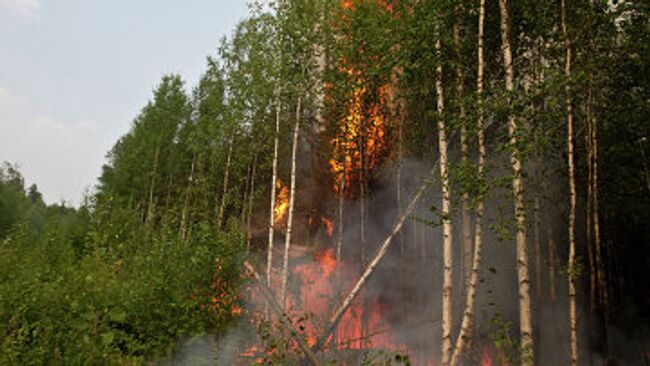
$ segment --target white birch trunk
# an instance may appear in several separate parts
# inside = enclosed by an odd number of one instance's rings
[[[443,228],[443,256],[444,266],[443,289],[442,320],[442,365],[448,365],[450,361],[452,349],[451,337],[452,317],[452,312],[453,308],[452,299],[453,274],[452,269],[453,261],[451,207],[451,189],[449,180],[447,146],[446,127],[444,117],[444,93],[442,81],[443,76],[440,33],[438,26],[437,28],[435,48],[438,59],[438,64],[436,68],[436,85],[437,105],[438,123],[439,165],[442,187],[442,212],[441,212]]]
[[[223,185],[222,190],[222,197],[218,214],[217,221],[217,227],[220,228],[222,227],[224,214],[226,203],[228,191],[229,177],[232,155],[233,146],[234,142],[234,131],[229,140],[226,164],[224,175]]]
[[[568,228],[569,244],[568,274],[569,290],[569,311],[570,333],[571,365],[577,366],[578,362],[577,333],[576,294],[576,278],[577,276],[575,268],[575,235],[576,197],[575,169],[574,165],[573,112],[571,82],[572,51],[568,31],[567,8],[566,0],[561,0],[561,15],[562,29],[565,45],[566,56],[565,63],[565,70],[566,83],[565,90],[567,121],[567,147],[568,171],[570,198],[570,204]]]
[[[461,161],[464,166],[468,163],[469,152],[467,131],[466,112],[462,100],[464,96],[464,81],[465,77],[461,59],[462,55],[461,44],[461,26],[460,22],[462,13],[462,7],[457,5],[455,16],[456,17],[453,30],[453,35],[457,58],[456,75],[456,97],[459,103],[459,116],[461,120],[460,128]],[[469,193],[463,192],[461,199],[462,237],[463,237],[462,246],[461,277],[463,285],[467,291],[472,270],[472,246],[471,217],[469,207]]]
[[[476,290],[481,260],[482,238],[482,222],[484,211],[484,199],[480,198],[476,210],[474,249],[471,271],[467,288],[466,301],[465,308],[461,325],[461,330],[457,339],[451,361],[452,366],[459,365],[464,351],[470,342],[474,320],[474,313]],[[478,175],[480,179],[484,179],[484,169],[486,153],[484,130],[483,99],[484,57],[484,50],[483,46],[484,38],[485,0],[480,0],[479,9],[478,31],[477,90],[477,132],[478,148],[479,152],[478,157]]]
[[[268,242],[267,259],[266,276],[267,286],[271,287],[271,279],[274,244],[274,208],[276,197],[277,168],[278,162],[279,136],[281,107],[280,94],[278,90],[278,98],[276,108],[276,114],[273,157],[272,166],[272,175],[270,187],[270,191],[271,195],[270,200],[270,206],[268,236]]]
[[[254,157],[251,175],[251,181],[250,190],[248,198],[248,210],[246,218],[247,236],[247,250],[250,250],[252,236],[251,229],[251,220],[254,202],[255,190],[255,184],[257,161],[257,154],[256,152]]]
[[[286,311],[286,301],[289,270],[289,255],[293,225],[293,218],[295,199],[296,175],[296,162],[298,143],[299,130],[300,126],[301,102],[301,97],[298,97],[297,101],[294,131],[293,135],[292,156],[291,172],[290,191],[286,233],[285,238],[281,291],[281,304]]]
[[[518,144],[518,129],[516,117],[511,111],[508,121],[509,142],[511,150],[511,163],[513,174],[513,187],[514,207],[516,223],[516,246],[519,298],[521,366],[534,366],[533,340],[533,331],[531,311],[529,271],[526,231],[526,216],[522,170],[522,166]],[[514,68],[510,38],[509,0],[499,0],[501,37],[502,41],[503,63],[505,71],[505,84],[507,93],[514,93]]]
[[[193,185],[194,179],[195,165],[196,157],[192,158],[190,174],[188,178],[188,186],[186,190],[182,212],[181,216],[180,233],[181,238],[185,240],[187,233],[187,223],[189,219],[189,204],[191,192],[191,188]]]
[[[393,240],[400,231],[408,216],[412,214],[417,203],[428,187],[428,183],[424,183],[420,187],[402,214],[395,223],[390,233],[382,242],[377,252],[353,287],[330,319],[328,323],[312,348],[312,351],[317,352],[321,350],[329,337],[337,326],[340,320],[363,287],[368,279],[375,270],[387,252]]]
[[[155,153],[152,170],[152,176],[150,185],[148,205],[146,218],[145,219],[146,223],[150,223],[154,214],[154,202],[155,180],[157,172],[157,169],[160,151],[160,147],[156,147]]]

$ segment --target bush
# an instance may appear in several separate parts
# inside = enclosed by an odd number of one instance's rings
[[[59,221],[48,217],[43,234],[36,233],[28,223],[18,225],[0,244],[0,364],[85,364],[89,362],[114,364],[141,363],[147,358],[169,352],[177,339],[183,336],[226,326],[238,312],[239,267],[242,253],[242,239],[236,230],[215,233],[199,229],[186,241],[168,229],[151,230],[143,226],[129,225],[130,212],[112,215],[112,226],[103,221],[101,228],[90,232],[80,252],[79,235],[73,230],[62,230]],[[114,235],[107,241],[106,231],[108,227],[130,229],[120,235]]]

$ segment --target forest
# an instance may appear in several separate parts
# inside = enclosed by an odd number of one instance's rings
[[[130,127],[107,154],[100,178],[79,207],[45,203],[36,184],[27,185],[18,165],[5,161],[0,167],[0,365],[164,364],[211,365],[650,365],[650,143],[650,3],[645,1],[495,0],[251,0],[248,14],[215,48],[197,85],[187,85],[180,74],[163,75]]]

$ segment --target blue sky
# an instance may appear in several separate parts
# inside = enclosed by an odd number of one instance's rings
[[[48,204],[64,200],[74,205],[78,204],[85,190],[95,184],[106,154],[118,137],[127,132],[131,122],[150,97],[153,89],[164,73],[179,73],[185,80],[188,91],[194,86],[205,67],[206,56],[215,54],[220,39],[231,32],[237,22],[248,14],[245,0],[0,0],[0,160],[19,164],[28,184],[36,183]]]

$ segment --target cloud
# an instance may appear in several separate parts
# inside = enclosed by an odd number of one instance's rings
[[[0,7],[8,12],[12,15],[19,18],[30,22],[38,20],[40,17],[41,5],[39,0],[0,0]]]
[[[0,86],[0,107],[3,107],[4,109],[13,108],[11,109],[21,108],[25,107],[26,103],[25,99],[20,97],[12,95],[6,88]]]
[[[80,203],[83,192],[94,184],[100,172],[105,153],[107,149],[100,126],[92,120],[83,120],[66,123],[50,115],[40,113],[23,98],[12,93],[7,89],[0,86],[0,147],[0,160],[18,164],[28,184],[36,183],[48,204],[63,200],[74,205]]]

